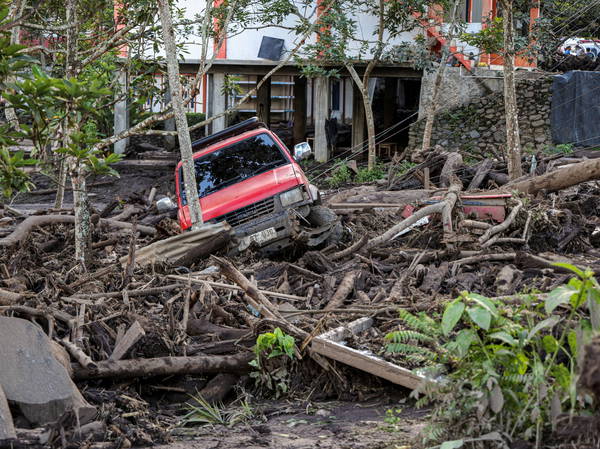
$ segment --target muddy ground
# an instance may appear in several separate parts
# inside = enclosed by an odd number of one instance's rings
[[[258,402],[252,406],[262,417],[251,422],[233,427],[213,426],[191,429],[180,429],[173,434],[180,441],[156,447],[160,449],[224,449],[253,448],[308,449],[316,448],[329,449],[391,449],[410,448],[423,425],[427,410],[417,411],[399,404],[390,405],[384,398],[376,401],[368,401],[363,403],[334,401],[305,403],[301,401]],[[386,412],[393,405],[398,411],[395,416],[398,422],[389,424],[385,422]]]

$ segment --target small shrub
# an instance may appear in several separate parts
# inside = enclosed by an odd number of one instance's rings
[[[326,180],[330,188],[336,188],[342,185],[351,181],[351,173],[349,168],[345,165],[341,165],[340,167],[333,171],[332,176]]]
[[[205,120],[206,118],[205,114],[203,113],[194,113],[188,112],[190,113],[186,113],[186,117],[188,125],[190,127]]]
[[[360,169],[356,175],[355,180],[358,183],[366,183],[375,181],[383,178],[386,174],[383,164],[376,164],[370,171],[368,168],[364,168]]]
[[[34,165],[39,161],[33,159],[24,157],[24,152],[20,151],[12,153],[6,148],[0,148],[0,198],[10,199],[15,194],[19,192],[26,192],[31,190],[35,186],[30,180],[29,175],[21,168]]]
[[[249,363],[256,370],[249,374],[254,379],[258,388],[264,388],[275,393],[276,398],[288,392],[290,380],[290,361],[295,361],[295,353],[296,349],[294,337],[286,334],[279,328],[275,328],[273,332],[262,333],[258,336],[254,350],[256,358]]]

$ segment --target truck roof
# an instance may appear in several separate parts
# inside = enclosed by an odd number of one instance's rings
[[[215,143],[243,133],[249,130],[259,128],[266,128],[265,124],[259,121],[257,117],[253,117],[231,126],[220,131],[192,142],[192,147],[194,151],[198,151],[203,147],[207,147]]]

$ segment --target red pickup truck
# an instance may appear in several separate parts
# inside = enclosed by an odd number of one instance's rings
[[[233,228],[238,239],[238,250],[244,250],[253,243],[266,252],[278,251],[296,242],[300,242],[308,246],[316,246],[324,242],[329,242],[341,236],[341,226],[335,213],[329,209],[319,205],[320,200],[317,188],[311,185],[295,159],[306,156],[306,152],[310,150],[307,144],[298,145],[294,159],[278,137],[256,118],[252,118],[214,134],[193,142],[196,179],[204,222],[226,222]],[[175,171],[179,223],[183,230],[190,228],[191,224],[183,180],[182,163],[180,162]]]

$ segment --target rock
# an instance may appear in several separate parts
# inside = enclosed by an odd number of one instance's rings
[[[546,122],[545,120],[539,120],[531,122],[531,126],[535,128],[543,126],[547,123]]]
[[[12,417],[5,394],[1,386],[0,387],[0,442],[10,439],[16,439],[16,433]]]
[[[470,132],[469,135],[471,138],[476,139],[480,137],[480,133],[478,131],[474,130]]]
[[[543,117],[542,116],[541,114],[534,114],[529,117],[530,121],[534,121],[539,120]]]
[[[87,422],[96,415],[96,410],[86,402],[62,365],[55,357],[50,340],[39,327],[26,320],[18,318],[0,317],[0,385],[3,389],[8,401],[16,404],[25,418],[33,425],[41,425],[54,422],[67,411],[73,410],[78,414],[82,424]]]

